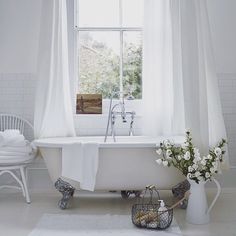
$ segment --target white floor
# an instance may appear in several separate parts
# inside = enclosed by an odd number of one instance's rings
[[[63,211],[57,207],[57,202],[60,198],[60,195],[56,192],[50,192],[31,193],[32,204],[26,204],[21,194],[19,193],[10,193],[4,190],[4,192],[0,191],[0,236],[27,236],[29,232],[33,229],[41,217],[44,213],[59,214],[118,214],[130,214],[130,210],[133,203],[135,203],[135,199],[129,199],[127,200],[121,199],[119,193],[94,193],[90,194],[86,193],[77,193],[71,203],[71,208]],[[212,211],[211,216],[211,224],[200,226],[189,225],[185,220],[185,210],[179,209],[175,209],[175,217],[184,236],[236,236],[236,190],[224,190]],[[170,191],[161,192],[161,195],[170,205],[173,200]],[[213,195],[212,191],[208,191],[209,201],[212,199]]]

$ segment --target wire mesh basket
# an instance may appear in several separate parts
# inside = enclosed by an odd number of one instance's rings
[[[134,225],[141,228],[154,229],[163,230],[167,228],[171,225],[173,218],[173,208],[171,208],[166,205],[165,206],[166,210],[164,210],[160,211],[160,204],[158,200],[160,200],[160,196],[158,190],[154,187],[156,186],[147,186],[144,194],[142,198],[138,200],[138,203],[133,205],[132,208],[132,221]],[[153,199],[154,193],[158,198],[156,203]],[[148,193],[150,196],[147,201],[146,199],[145,201],[145,195],[146,197]]]

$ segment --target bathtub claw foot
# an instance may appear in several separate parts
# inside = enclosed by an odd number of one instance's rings
[[[190,189],[190,185],[187,179],[183,181],[176,185],[172,188],[172,192],[175,198],[180,199],[184,197],[185,192],[189,190]],[[188,204],[188,200],[185,199],[184,201],[180,203],[179,207],[183,209],[186,209]]]
[[[137,190],[139,191],[134,191],[135,197],[141,197],[142,193],[142,191]]]
[[[142,193],[142,191],[132,190],[122,190],[121,193],[122,198],[124,199],[128,199],[132,193],[133,195],[134,193],[135,197],[140,197]]]
[[[128,199],[131,193],[129,192],[131,191],[127,191],[123,190],[121,192],[121,197],[124,199]]]
[[[75,189],[75,188],[65,181],[60,178],[55,182],[55,188],[63,195],[62,199],[58,202],[58,207],[59,205],[60,209],[66,209],[68,205],[69,200],[73,197]]]

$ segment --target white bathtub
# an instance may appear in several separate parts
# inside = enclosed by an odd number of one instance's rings
[[[55,138],[51,138],[35,140],[35,145],[38,146],[47,166],[51,178],[54,183],[61,176],[62,162],[62,157],[61,153],[63,144],[69,143],[94,141],[99,143],[99,166],[96,181],[95,190],[142,190],[148,185],[152,184],[157,186],[160,189],[169,189],[184,179],[184,176],[174,168],[168,168],[160,166],[154,161],[157,159],[156,148],[156,144],[168,138],[176,143],[180,144],[184,142],[184,137],[177,136],[173,137],[162,137],[154,138],[142,136],[120,136],[116,137],[117,141],[115,144],[110,137],[109,137],[106,143],[104,143],[104,137],[98,136],[91,137],[75,137]],[[63,178],[66,181],[71,184],[74,188],[79,189],[79,183],[69,179]]]

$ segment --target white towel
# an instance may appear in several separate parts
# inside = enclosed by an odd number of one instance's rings
[[[9,162],[31,160],[36,154],[37,150],[29,141],[25,140],[25,138],[22,134],[21,135],[19,130],[13,129],[9,129],[2,132],[0,132],[0,159],[2,163],[4,162],[8,163]]]
[[[25,146],[21,146],[17,147],[8,146],[0,147],[0,153],[9,153],[16,152],[20,154],[28,154],[33,152],[33,149],[30,144],[26,144]]]
[[[62,149],[62,176],[80,182],[80,187],[85,190],[94,191],[96,181],[96,177],[98,166],[98,147],[99,147],[98,143],[89,142],[85,143],[78,142],[80,143],[65,144]]]
[[[7,136],[14,137],[18,135],[20,135],[20,131],[17,129],[6,129],[1,133],[3,133]]]
[[[13,146],[17,147],[24,146],[27,144],[25,138],[21,133],[20,135],[20,131],[15,129],[9,130],[11,129],[0,132],[0,147],[5,146]]]
[[[96,180],[96,176],[98,168],[98,149],[99,145],[96,143],[84,143],[83,146],[83,158],[84,156],[83,165],[83,180],[80,185],[82,189],[93,191],[94,191]]]
[[[83,178],[83,171],[82,173],[83,167],[83,147],[82,143],[72,143],[70,144],[64,144],[62,148],[62,176],[69,178],[76,181],[81,182]]]

